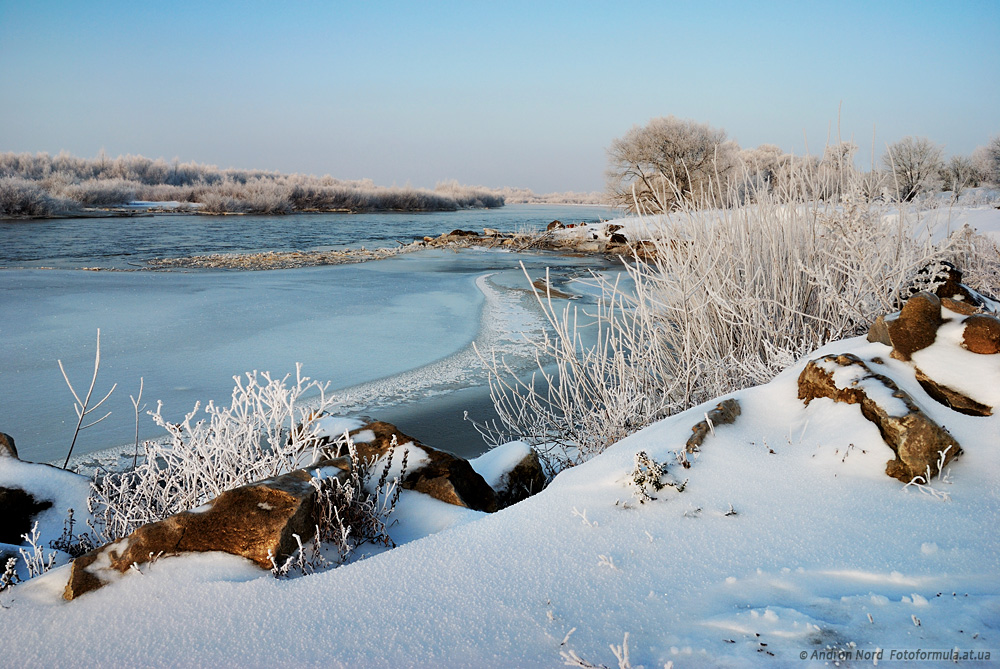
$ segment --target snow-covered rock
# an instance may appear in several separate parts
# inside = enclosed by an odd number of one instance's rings
[[[524,442],[516,441],[499,445],[470,462],[471,466],[478,472],[497,494],[498,505],[503,508],[519,502],[539,492],[545,487],[547,479],[537,452]]]
[[[229,490],[198,508],[173,515],[161,521],[143,525],[127,537],[84,554],[73,562],[63,596],[71,600],[117,580],[132,568],[160,558],[186,553],[218,551],[246,558],[264,570],[281,563],[299,547],[295,534],[303,543],[313,536],[318,522],[316,515],[316,488],[309,482],[314,476],[335,478],[347,483],[350,462],[345,459],[326,461],[270,479]]]
[[[859,405],[863,416],[875,424],[884,440],[896,456],[886,464],[886,474],[907,484],[917,476],[927,480],[939,474],[941,468],[961,453],[961,448],[953,436],[929,417],[918,407],[909,394],[902,390],[889,377],[874,373],[864,361],[852,354],[831,354],[811,361],[805,366],[798,379],[798,397],[808,404],[818,398],[828,398],[838,402]]]
[[[381,468],[389,461],[390,466],[397,469],[390,475],[395,476],[401,474],[403,452],[407,453],[405,470],[401,482],[402,488],[416,491],[448,503],[490,513],[497,510],[497,502],[495,492],[467,461],[452,454],[429,447],[402,433],[394,425],[380,421],[373,421],[351,429],[349,433],[360,460]],[[331,458],[347,455],[346,445],[342,438],[343,432],[327,432],[322,433],[327,442],[325,450]]]

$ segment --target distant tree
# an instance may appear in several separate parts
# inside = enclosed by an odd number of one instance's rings
[[[608,150],[609,166],[606,174],[608,191],[612,201],[635,211],[637,201],[640,208],[653,211],[665,211],[675,208],[684,200],[699,205],[703,198],[711,196],[720,184],[724,186],[736,167],[738,147],[734,142],[727,142],[725,131],[692,121],[669,116],[652,119],[645,127],[635,126],[623,137],[614,140]]]
[[[934,190],[940,186],[940,173],[943,166],[942,155],[942,148],[925,138],[906,137],[888,147],[882,158],[883,165],[890,171],[890,189],[894,185],[899,198],[903,201],[911,201],[918,193]]]
[[[964,188],[978,186],[979,174],[971,158],[964,156],[952,156],[942,171],[942,178],[945,189],[951,191],[956,196],[960,195]]]
[[[986,145],[978,148],[973,152],[971,160],[979,178],[983,181],[998,185],[1000,185],[1000,135],[992,138]]]

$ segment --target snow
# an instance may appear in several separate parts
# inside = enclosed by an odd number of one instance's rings
[[[318,437],[335,439],[340,438],[346,433],[364,426],[364,422],[356,418],[336,416],[323,416],[315,421],[316,427],[316,433]],[[354,437],[354,442],[359,442],[363,441],[359,435]],[[367,441],[375,440],[373,432]]]
[[[62,533],[69,509],[73,509],[76,522],[83,526],[87,515],[87,500],[90,490],[90,479],[47,465],[26,462],[10,457],[0,456],[0,487],[19,488],[29,493],[37,500],[47,500],[53,502],[52,507],[37,516],[39,534],[44,537],[59,537]]]
[[[944,478],[931,483],[950,497],[946,501],[903,486],[883,473],[891,452],[858,407],[820,399],[806,406],[795,396],[803,359],[766,385],[734,393],[743,410],[735,423],[707,437],[690,469],[679,468],[673,456],[716,400],[666,419],[618,443],[593,460],[561,473],[544,492],[493,515],[478,514],[404,491],[398,506],[398,547],[321,574],[281,582],[233,557],[206,555],[166,558],[74,602],[59,601],[58,572],[0,595],[5,662],[12,665],[437,666],[559,666],[568,650],[593,663],[616,665],[608,644],[621,644],[627,632],[632,666],[757,666],[765,662],[799,666],[830,666],[830,654],[946,650],[1000,653],[1000,487],[1000,418],[959,415],[927,397],[916,381],[910,364],[888,358],[886,347],[859,338],[832,344],[812,354],[853,353],[896,381],[938,423],[945,424],[965,449]],[[627,482],[639,449],[668,465],[671,475],[689,479],[684,492],[640,505]],[[512,446],[494,458],[514,457]]]

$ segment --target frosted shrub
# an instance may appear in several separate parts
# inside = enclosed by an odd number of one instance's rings
[[[269,552],[272,565],[272,574],[276,577],[287,577],[310,574],[346,562],[355,549],[364,544],[379,545],[394,548],[395,544],[389,536],[386,521],[392,513],[400,496],[400,481],[406,476],[408,449],[404,449],[398,474],[390,479],[397,444],[394,436],[388,453],[382,460],[362,461],[349,434],[337,440],[338,448],[345,452],[352,463],[346,483],[333,476],[315,476],[309,482],[316,491],[315,503],[317,523],[312,540],[306,543],[295,534],[299,548],[280,565]]]
[[[276,476],[310,464],[317,459],[320,440],[316,418],[332,404],[333,399],[326,394],[327,386],[302,375],[298,365],[293,385],[289,383],[289,376],[275,380],[266,372],[251,372],[236,378],[230,407],[221,407],[209,402],[204,409],[204,417],[198,420],[199,404],[178,424],[163,418],[161,403],[151,415],[153,420],[168,432],[168,440],[144,442],[145,457],[134,469],[123,472],[109,472],[96,477],[89,502],[94,519],[91,524],[99,544],[126,536],[140,526],[198,506],[229,489]],[[309,407],[303,405],[303,396],[318,394],[320,399]]]
[[[857,193],[858,189],[845,181],[846,193],[838,203],[816,201],[785,203],[777,193],[760,192],[753,203],[733,208],[687,207],[680,212],[645,220],[656,252],[652,260],[630,259],[625,266],[629,289],[617,280],[595,275],[602,292],[585,328],[583,315],[568,305],[561,313],[545,295],[535,293],[551,324],[551,331],[535,342],[539,370],[530,378],[519,376],[495,357],[486,359],[492,396],[502,426],[490,435],[494,439],[523,439],[536,446],[556,469],[584,461],[620,439],[664,417],[729,392],[769,381],[775,374],[826,342],[863,333],[878,315],[893,310],[899,290],[918,270],[933,260],[951,259],[976,267],[976,276],[988,275],[972,258],[993,253],[996,268],[996,247],[981,238],[954,236],[935,246],[915,238],[906,209],[894,211]]]

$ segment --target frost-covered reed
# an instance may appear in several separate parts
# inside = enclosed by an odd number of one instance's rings
[[[535,342],[539,369],[530,379],[518,375],[499,358],[486,356],[491,392],[501,422],[491,436],[496,439],[521,438],[541,447],[555,469],[586,460],[616,441],[668,415],[741,388],[764,383],[793,362],[827,342],[864,333],[877,316],[897,308],[896,296],[910,277],[933,260],[951,260],[974,269],[968,277],[971,282],[999,275],[1000,257],[993,242],[964,229],[936,244],[913,230],[910,211],[864,197],[862,175],[847,174],[842,197],[837,202],[816,198],[791,203],[771,189],[754,193],[748,204],[733,207],[684,206],[666,215],[642,217],[646,236],[656,250],[651,256],[626,258],[626,281],[596,275],[602,294],[586,319],[572,304],[561,309],[543,293],[535,293],[551,324],[551,332]],[[805,192],[822,192],[822,187],[807,183]]]

